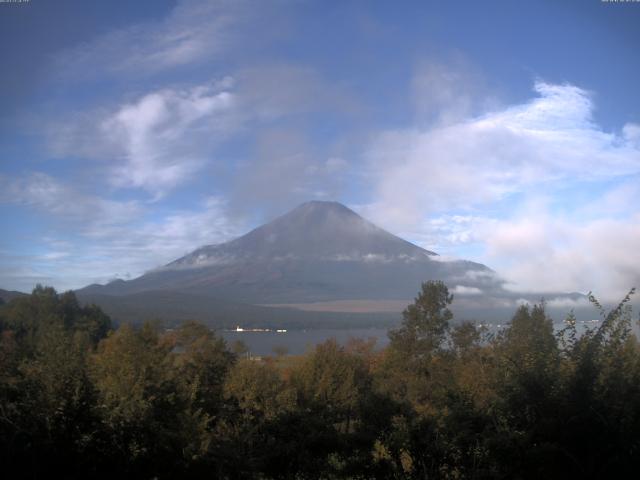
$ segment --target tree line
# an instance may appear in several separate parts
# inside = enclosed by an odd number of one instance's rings
[[[256,361],[233,352],[221,337],[202,324],[189,321],[170,331],[151,324],[113,328],[110,318],[94,305],[81,306],[72,292],[59,294],[52,288],[37,286],[31,294],[0,305],[0,465],[15,478],[89,478],[350,479],[616,478],[629,476],[640,468],[640,345],[632,330],[631,291],[616,308],[608,313],[590,296],[602,319],[599,326],[578,335],[575,318],[569,313],[563,330],[556,332],[543,304],[518,307],[506,328],[493,336],[471,322],[456,322],[449,308],[453,299],[443,282],[425,282],[414,302],[405,309],[401,326],[389,332],[390,344],[380,351],[371,340],[355,339],[343,346],[330,339],[302,356],[276,355]]]

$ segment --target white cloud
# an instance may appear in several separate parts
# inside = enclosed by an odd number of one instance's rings
[[[587,202],[581,207],[578,213],[588,217],[616,217],[625,216],[638,210],[638,205],[640,205],[640,183],[638,178],[634,176],[619,182],[613,187]]]
[[[640,213],[626,219],[599,219],[581,222],[542,213],[537,216],[515,220],[505,220],[494,222],[490,230],[483,233],[487,248],[487,258],[511,284],[507,286],[516,291],[581,292],[593,291],[601,298],[608,301],[620,300],[632,286],[640,286],[640,256],[634,254],[640,244]]]
[[[148,94],[133,103],[123,105],[100,124],[100,132],[109,142],[111,150],[119,160],[112,172],[112,181],[117,187],[140,187],[158,195],[190,178],[208,160],[207,155],[227,129],[231,111],[234,105],[234,95],[228,91],[219,89],[216,85],[203,85],[184,90],[166,89]]]
[[[419,232],[416,238],[423,244],[428,245],[439,252],[444,252],[455,251],[459,246],[472,244],[480,242],[476,232],[479,225],[486,225],[490,220],[484,216],[474,215],[444,214],[439,216],[433,217],[428,220],[424,232]]]
[[[434,124],[442,126],[455,123],[471,116],[479,109],[495,102],[493,98],[480,95],[485,90],[483,78],[470,63],[460,54],[453,56],[448,63],[441,63],[430,61],[423,61],[418,63],[411,79],[410,99],[418,124]]]
[[[371,209],[378,219],[399,229],[408,224],[423,221],[425,214],[452,209],[478,208],[504,198],[509,194],[529,191],[543,184],[548,185],[568,179],[572,181],[608,178],[640,172],[640,149],[632,139],[634,127],[626,126],[626,133],[621,135],[605,132],[592,121],[593,104],[589,93],[572,85],[554,85],[537,81],[534,89],[539,96],[529,102],[449,125],[422,130],[415,129],[384,132],[368,148],[370,172],[374,180],[377,200]]]
[[[80,192],[44,174],[37,173],[13,182],[0,178],[3,193],[0,202],[16,203],[43,213],[50,221],[48,237],[26,239],[21,249],[24,253],[0,252],[0,262],[3,266],[0,276],[0,285],[11,285],[28,291],[38,282],[51,284],[60,289],[77,288],[96,282],[105,282],[114,278],[131,278],[176,259],[200,246],[229,240],[244,231],[246,226],[241,218],[229,219],[226,202],[216,197],[207,197],[193,210],[171,210],[149,217],[148,212],[134,202],[115,202]]]
[[[482,290],[476,287],[473,287],[457,285],[451,290],[452,293],[460,295],[480,295],[483,293]]]
[[[56,59],[54,67],[65,81],[83,80],[89,77],[99,78],[105,74],[137,76],[165,71],[173,68],[196,64],[214,59],[225,53],[236,37],[235,30],[253,14],[255,6],[250,8],[246,1],[238,0],[191,0],[180,1],[170,13],[162,19],[136,24],[101,35],[88,42],[60,53]]]
[[[635,144],[637,148],[640,148],[640,124],[628,123],[623,128],[623,134],[626,140],[630,142]]]
[[[479,250],[475,259],[497,271],[507,289],[516,292],[545,295],[549,299],[549,293],[593,291],[602,301],[613,302],[619,301],[631,287],[640,286],[640,257],[634,254],[640,242],[640,213],[633,203],[640,193],[630,181],[605,192],[601,201],[596,200],[574,213],[559,211],[553,205],[535,198],[521,206],[514,206],[503,218],[480,216],[443,215],[423,224],[425,232],[421,238],[427,238],[441,249],[454,250],[473,245]],[[468,272],[466,280],[479,281],[475,272]],[[549,306],[580,306],[550,302]]]
[[[70,187],[47,174],[40,172],[35,172],[22,177],[16,178],[0,177],[0,202],[17,204],[36,209],[54,216],[58,219],[77,222],[87,228],[94,226],[104,227],[116,223],[124,223],[134,220],[142,213],[142,209],[136,201],[115,201],[101,198]]]
[[[625,124],[619,133],[605,131],[593,119],[594,104],[590,93],[573,85],[558,85],[536,82],[536,99],[464,120],[422,128],[384,132],[368,146],[370,176],[374,179],[376,201],[364,209],[365,214],[389,228],[435,251],[458,252],[473,245],[475,259],[493,267],[513,290],[523,292],[563,292],[592,290],[608,301],[620,299],[630,287],[640,284],[640,257],[634,253],[640,243],[640,210],[637,206],[640,190],[636,177],[640,172],[640,127],[635,124]],[[580,193],[584,199],[573,210],[567,202],[567,185]],[[605,183],[609,190],[600,192]]]
[[[114,225],[110,228],[95,228],[84,232],[85,244],[80,245],[80,255],[86,258],[93,267],[89,272],[75,271],[67,276],[60,275],[74,280],[76,287],[95,282],[103,282],[115,278],[133,278],[176,259],[204,245],[220,243],[232,239],[245,230],[246,226],[241,218],[231,219],[227,212],[227,204],[221,198],[211,196],[203,199],[195,208],[188,210],[170,210],[154,219],[144,218],[133,224]],[[76,269],[77,259],[73,259],[66,266],[71,269]]]
[[[282,63],[267,63],[249,68],[244,68],[237,73],[238,87],[242,94],[241,99],[244,108],[249,109],[252,117],[261,120],[274,120],[289,114],[289,116],[321,111],[333,114],[340,113],[347,113],[352,114],[361,112],[361,107],[355,99],[355,95],[339,85],[329,82],[314,68],[308,66]]]
[[[310,199],[322,199],[333,200],[342,188],[349,166],[345,161],[332,157],[328,159],[320,154],[309,139],[295,129],[270,129],[259,134],[250,161],[242,164],[235,173],[233,183],[232,201],[236,206],[249,208],[255,211],[258,204],[269,217]]]
[[[562,298],[552,298],[544,301],[548,307],[561,308],[567,310],[585,307],[590,305],[589,300],[585,297],[575,298],[566,297]],[[622,298],[616,298],[613,300],[619,300]]]
[[[50,126],[49,136],[53,153],[59,157],[77,157],[96,160],[107,170],[106,180],[113,186],[121,188],[140,188],[158,198],[174,188],[192,179],[196,173],[213,160],[215,148],[239,127],[240,121],[237,105],[237,97],[233,90],[234,79],[226,77],[221,80],[184,88],[166,88],[150,92],[132,101],[125,102],[107,111],[98,110],[72,116],[65,122],[56,122]]]
[[[125,251],[136,250],[143,255],[148,263],[146,268],[153,268],[159,264],[170,261],[193,250],[197,247],[205,245],[220,243],[239,235],[243,226],[241,218],[234,221],[229,218],[226,211],[226,202],[217,197],[209,197],[204,199],[196,209],[187,211],[173,211],[165,215],[159,221],[146,221],[128,239],[117,240],[113,243],[125,246]],[[147,249],[153,252],[153,257],[145,253]]]
[[[349,166],[348,162],[343,159],[339,157],[329,157],[324,163],[324,167],[328,174],[336,174],[348,170]]]

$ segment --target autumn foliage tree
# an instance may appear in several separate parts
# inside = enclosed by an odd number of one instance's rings
[[[400,326],[389,333],[390,344],[378,349],[373,342],[355,339],[343,345],[332,339],[299,356],[281,354],[259,359],[246,355],[246,348],[229,348],[223,339],[204,325],[191,321],[170,330],[151,323],[112,329],[110,320],[98,307],[81,305],[73,293],[59,294],[50,288],[38,287],[31,294],[0,305],[0,462],[13,478],[45,478],[54,475],[66,478],[207,478],[236,479],[515,478],[631,478],[640,466],[640,345],[633,331],[632,292],[609,313],[591,295],[590,299],[602,319],[596,327],[580,331],[571,313],[562,329],[556,329],[543,304],[519,306],[507,326],[493,336],[474,323],[456,321],[450,308],[453,298],[443,282],[425,282],[414,302],[405,309]]]

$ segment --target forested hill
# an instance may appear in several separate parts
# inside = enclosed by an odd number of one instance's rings
[[[443,282],[427,282],[404,313],[400,327],[389,332],[390,345],[378,350],[369,340],[354,340],[344,346],[329,340],[297,358],[280,353],[269,358],[251,358],[240,344],[230,346],[205,326],[190,321],[168,331],[148,323],[138,328],[124,325],[114,330],[109,318],[96,306],[80,306],[73,293],[57,294],[53,289],[41,287],[0,307],[0,462],[10,478],[79,478],[356,479],[633,478],[640,469],[640,345],[630,329],[632,316],[627,297],[616,309],[603,315],[599,327],[578,336],[573,316],[566,317],[566,328],[557,335],[543,305],[518,307],[504,331],[492,337],[472,323],[456,323],[450,308],[452,298]],[[592,297],[596,316],[600,307]]]
[[[0,303],[5,302],[5,303],[13,299],[21,296],[25,296],[26,294],[21,292],[15,291],[10,291],[2,289],[0,289]]]

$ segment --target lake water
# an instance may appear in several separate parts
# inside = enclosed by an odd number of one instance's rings
[[[322,329],[290,330],[280,333],[273,331],[261,332],[241,331],[223,331],[219,332],[225,339],[230,347],[237,340],[243,341],[248,347],[251,354],[260,356],[273,355],[275,349],[284,347],[289,354],[296,355],[304,353],[318,344],[334,337],[342,346],[352,338],[368,339],[375,338],[377,348],[382,348],[389,344],[388,329],[382,328],[362,328],[360,329]],[[577,329],[579,334],[587,328],[598,328],[600,322],[578,322]],[[507,324],[487,325],[489,332],[494,333],[504,328]],[[558,330],[564,328],[564,323],[554,323],[554,329]]]

